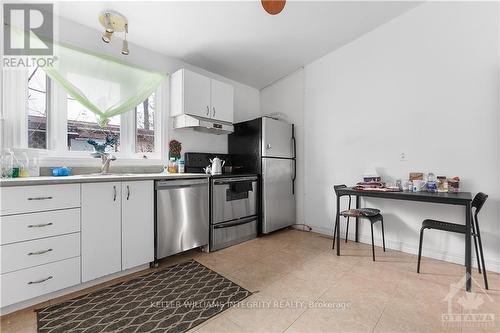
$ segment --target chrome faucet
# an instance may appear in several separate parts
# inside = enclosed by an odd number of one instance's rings
[[[95,152],[91,154],[92,157],[97,158],[101,158],[101,169],[100,173],[103,174],[108,174],[109,172],[110,162],[116,160],[115,156],[109,153],[99,152]]]

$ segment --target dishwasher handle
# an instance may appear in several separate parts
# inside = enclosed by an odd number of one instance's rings
[[[155,185],[155,189],[158,190],[167,189],[180,188],[193,187],[204,186],[208,186],[208,179],[184,179],[186,180],[157,181]]]

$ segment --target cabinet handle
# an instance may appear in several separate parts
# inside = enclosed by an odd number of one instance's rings
[[[207,110],[206,115],[209,116],[210,114],[210,110],[208,104],[206,108]]]
[[[44,197],[32,197],[28,198],[29,201],[36,200],[49,200],[54,198],[51,196],[46,196]]]
[[[114,193],[113,200],[114,201],[116,201],[117,194],[116,190],[116,186],[113,186]]]
[[[27,283],[29,285],[34,284],[38,284],[46,281],[53,278],[53,276],[51,276],[47,277],[47,278],[35,281],[31,281]]]
[[[29,225],[26,227],[31,228],[36,228],[49,226],[54,224],[50,222],[51,223],[39,224]]]
[[[215,117],[216,111],[214,106],[212,107],[213,109],[213,116],[211,117]]]
[[[53,249],[50,248],[50,249],[34,252],[31,252],[26,255],[30,256],[35,255],[39,255],[47,253],[52,251]]]
[[[129,200],[130,196],[130,189],[128,184],[127,187],[127,198],[125,199]]]

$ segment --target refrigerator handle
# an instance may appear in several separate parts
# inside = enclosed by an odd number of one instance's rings
[[[295,194],[295,188],[296,172],[296,159],[293,159],[293,169],[292,186],[292,194]]]
[[[295,131],[295,127],[293,123],[292,126],[292,134],[293,150],[293,158],[296,158],[296,144]]]

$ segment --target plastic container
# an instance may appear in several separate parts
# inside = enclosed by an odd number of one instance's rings
[[[71,168],[67,167],[60,167],[58,168],[53,168],[52,171],[52,176],[57,176],[55,177],[64,176],[70,176],[71,174]]]
[[[185,161],[183,159],[179,159],[181,160],[178,160],[178,173],[184,173],[185,171]]]

